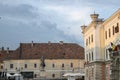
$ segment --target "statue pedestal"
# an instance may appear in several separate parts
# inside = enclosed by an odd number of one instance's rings
[[[45,79],[46,77],[46,71],[44,70],[40,70],[40,78]]]

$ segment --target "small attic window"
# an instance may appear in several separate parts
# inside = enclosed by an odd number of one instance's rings
[[[65,55],[65,53],[62,54]]]

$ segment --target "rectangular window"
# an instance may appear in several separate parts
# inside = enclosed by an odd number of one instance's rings
[[[3,69],[3,65],[1,65],[1,69]]]
[[[55,64],[52,64],[53,69],[55,66]]]
[[[88,44],[88,39],[86,39],[86,47]]]
[[[108,59],[108,51],[107,53],[108,50],[106,48],[106,59]]]
[[[110,74],[109,71],[110,71],[108,67],[107,66],[105,71],[107,78]]]
[[[113,36],[115,32],[115,30],[114,25],[112,28],[113,28]]]
[[[92,68],[92,78],[94,75],[94,68]]]
[[[55,76],[55,74],[52,74],[53,79]]]
[[[118,33],[119,31],[119,23],[117,23],[117,26],[115,28],[115,32]]]
[[[62,64],[62,67],[64,67],[64,64]]]
[[[93,60],[93,52],[91,53],[92,57],[92,62]]]
[[[109,28],[109,37],[111,37],[111,30]]]
[[[119,33],[119,23],[117,23],[118,31]]]
[[[91,61],[91,56],[89,52],[89,61]]]
[[[25,64],[24,67],[27,68],[27,64]]]
[[[107,40],[107,31],[105,31],[105,37]]]
[[[88,60],[88,54],[86,55],[87,57],[87,62]]]
[[[10,69],[13,69],[14,65],[13,67],[13,64],[10,64]]]
[[[71,63],[71,69],[73,67],[73,63]]]
[[[35,68],[37,68],[37,64],[35,62],[34,67]]]
[[[90,43],[90,36],[89,38],[89,45]]]
[[[86,69],[86,77],[88,77],[88,69]]]
[[[93,42],[93,35],[91,35],[91,42]]]

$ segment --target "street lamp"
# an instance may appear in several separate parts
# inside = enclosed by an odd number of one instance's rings
[[[7,69],[5,69],[4,74],[4,76],[5,80],[7,80]]]
[[[21,77],[20,73],[21,75],[21,69],[22,71],[23,67],[19,68],[16,67],[16,70],[18,74],[18,80],[20,80],[20,75]]]

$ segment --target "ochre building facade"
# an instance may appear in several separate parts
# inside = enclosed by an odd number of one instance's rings
[[[85,71],[86,77],[85,75],[85,80],[110,80],[111,71],[110,68],[110,63],[111,65],[110,58],[108,48],[112,47],[110,45],[111,42],[116,45],[119,44],[120,44],[120,10],[119,8],[116,12],[111,15],[108,19],[104,20],[98,17],[100,15],[95,13],[90,15],[92,20],[88,26],[82,25],[84,26],[81,26],[84,39],[85,55]]]

